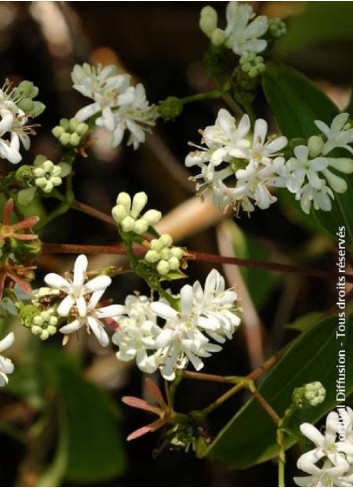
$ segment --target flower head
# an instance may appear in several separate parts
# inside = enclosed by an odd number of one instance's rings
[[[134,149],[138,148],[139,144],[145,141],[145,135],[155,124],[158,114],[156,106],[150,106],[146,98],[145,90],[142,84],[131,86],[131,76],[126,74],[119,75],[115,66],[111,65],[104,67],[100,65],[93,67],[86,63],[81,66],[75,65],[72,72],[73,87],[87,97],[93,99],[93,103],[79,110],[75,117],[79,122],[83,122],[98,114],[96,125],[100,127],[104,127],[113,133],[111,144],[114,148],[120,144],[127,129],[130,133],[127,145],[133,145]]]
[[[112,215],[114,219],[121,227],[122,231],[127,232],[133,232],[137,234],[142,234],[146,232],[150,226],[154,226],[161,218],[161,212],[153,209],[149,210],[142,214],[141,214],[147,203],[148,199],[145,192],[140,192],[134,195],[133,200],[126,192],[122,192],[117,196],[116,205],[112,210]]]

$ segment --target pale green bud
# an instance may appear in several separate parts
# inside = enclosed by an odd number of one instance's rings
[[[159,253],[157,251],[153,250],[149,250],[146,254],[145,256],[145,260],[150,263],[155,263],[159,261],[160,259]]]
[[[48,326],[47,331],[50,334],[48,335],[53,335],[57,332],[57,328],[54,326],[50,326],[52,325]]]
[[[201,10],[200,15],[199,25],[201,30],[209,37],[210,37],[217,27],[218,20],[218,16],[216,10],[210,6],[206,6]]]
[[[226,39],[226,35],[223,29],[218,28],[212,33],[211,40],[212,44],[216,47],[218,47],[222,45],[225,41]]]
[[[69,120],[65,118],[62,118],[60,121],[60,126],[62,126],[66,132],[67,131],[69,130]]]
[[[81,138],[80,137],[77,133],[72,133],[70,137],[70,145],[75,147],[79,145],[80,143]]]
[[[182,248],[176,247],[171,248],[172,256],[178,258],[176,259],[181,260],[183,256],[184,252],[183,252]]]
[[[79,123],[76,129],[76,133],[81,137],[85,136],[89,130],[89,126],[85,123]]]
[[[169,260],[171,258],[172,254],[170,249],[166,247],[160,251],[160,255],[163,260]]]
[[[164,246],[159,239],[152,239],[150,243],[150,249],[158,251],[160,251]]]
[[[129,214],[131,207],[131,199],[129,194],[125,192],[121,192],[117,197],[116,203],[123,206]]]
[[[77,127],[79,123],[79,121],[75,118],[71,118],[69,121],[69,129],[71,132],[75,132]]]
[[[49,332],[46,330],[42,330],[42,332],[40,334],[40,339],[45,341],[46,340],[49,338]]]
[[[147,202],[147,194],[144,192],[139,192],[134,195],[132,203],[131,212],[131,216],[135,218],[137,218],[140,214],[144,207],[146,206]]]
[[[126,208],[122,205],[117,205],[113,207],[112,212],[113,219],[119,224],[124,220],[127,216]]]
[[[313,382],[305,385],[304,388],[304,396],[306,400],[309,405],[310,406],[314,407],[320,404],[325,400],[326,394],[326,390],[323,385],[322,386],[321,382],[316,381],[318,382]]]
[[[347,188],[347,182],[342,178],[332,173],[332,172],[328,170],[324,170],[323,173],[326,178],[329,185],[334,191],[338,193],[342,193],[346,192]]]
[[[34,326],[31,328],[31,332],[35,335],[37,335],[41,334],[42,330],[43,329],[39,326]]]
[[[338,170],[343,173],[348,174],[352,173],[353,171],[353,159],[349,158],[328,158],[329,164],[329,166]]]
[[[311,158],[315,158],[321,154],[324,146],[324,142],[320,136],[312,136],[308,139],[308,143],[309,153]]]
[[[147,220],[144,217],[139,219],[135,221],[134,231],[137,233],[135,234],[140,234],[145,233],[148,229],[149,225]]]
[[[70,144],[71,135],[69,133],[65,132],[59,137],[59,139],[60,143],[65,146]]]
[[[168,261],[169,266],[171,270],[178,270],[180,266],[180,264],[179,260],[175,257],[171,257]]]
[[[61,126],[55,126],[52,130],[52,132],[53,136],[59,139],[61,135],[65,132],[65,129]]]
[[[159,239],[163,246],[170,247],[172,246],[173,242],[173,238],[168,234],[163,234]]]
[[[162,216],[161,212],[153,209],[150,209],[152,210],[148,210],[143,216],[143,220],[144,218],[148,223],[151,226],[155,225],[158,221],[159,222]]]
[[[38,315],[33,318],[33,324],[37,326],[42,326],[44,322],[44,320],[41,315]]]
[[[124,232],[130,232],[134,230],[135,224],[135,219],[129,216],[125,217],[121,223],[121,226]]]
[[[42,113],[43,113],[46,107],[43,103],[36,101],[34,101],[34,105],[32,110],[31,113],[33,117],[37,117]]]
[[[162,260],[158,263],[157,268],[157,270],[160,275],[166,275],[169,273],[170,269],[168,261]]]

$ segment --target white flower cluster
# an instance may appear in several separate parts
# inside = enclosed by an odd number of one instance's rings
[[[331,210],[331,199],[335,199],[333,191],[343,193],[347,188],[346,181],[337,175],[332,170],[348,174],[353,172],[353,159],[330,156],[333,149],[342,148],[353,153],[353,149],[349,146],[353,141],[353,130],[347,122],[349,114],[343,113],[335,117],[330,127],[320,121],[315,121],[316,126],[323,132],[323,136],[313,136],[309,138],[307,146],[301,145],[294,148],[294,156],[287,161],[281,154],[288,142],[285,137],[267,137],[267,122],[262,119],[256,120],[252,134],[249,117],[245,114],[238,124],[227,110],[221,109],[213,126],[206,127],[202,134],[202,143],[206,146],[201,146],[187,156],[185,163],[187,167],[198,166],[201,171],[195,178],[197,182],[197,189],[201,194],[209,189],[212,191],[215,205],[222,210],[231,207],[238,211],[241,207],[249,213],[257,206],[264,210],[277,200],[271,193],[271,187],[279,187],[286,188],[295,195],[305,213],[309,213],[312,205],[315,209]]]
[[[312,206],[317,210],[331,211],[334,192],[343,194],[347,189],[347,184],[345,180],[337,175],[332,170],[346,174],[353,173],[353,159],[344,157],[334,157],[330,155],[333,150],[341,148],[346,150],[353,154],[353,149],[350,145],[353,141],[353,129],[348,122],[349,113],[341,113],[334,118],[330,126],[320,121],[315,121],[316,126],[323,133],[323,137],[313,136],[309,138],[307,146],[301,145],[294,148],[294,156],[287,161],[288,178],[287,187],[289,191],[295,194],[296,200],[300,200],[301,209],[308,214]]]
[[[252,7],[249,5],[239,4],[236,0],[228,3],[226,10],[226,16],[227,24],[224,30],[218,27],[218,19],[217,12],[210,6],[204,7],[201,12],[200,19],[200,28],[211,40],[212,44],[219,46],[223,44],[239,56],[245,56],[251,53],[258,53],[264,51],[267,46],[267,41],[261,38],[265,34],[268,29],[268,20],[265,15],[255,16]]]
[[[187,156],[185,163],[187,167],[198,166],[201,170],[200,174],[196,176],[196,180],[202,180],[197,185],[197,190],[203,192],[211,188],[216,206],[223,210],[230,206],[237,211],[242,207],[247,213],[253,211],[256,206],[265,209],[278,199],[270,193],[270,187],[282,187],[286,185],[287,175],[285,168],[285,159],[280,154],[287,144],[287,137],[267,138],[268,127],[265,120],[259,119],[255,122],[253,134],[250,133],[251,126],[249,117],[244,115],[237,126],[234,118],[226,109],[221,109],[213,126],[206,127],[202,134],[202,141],[205,145]]]
[[[87,282],[87,271],[88,263],[86,255],[79,255],[75,262],[73,276],[64,278],[57,274],[53,273],[49,273],[45,278],[45,282],[51,287],[61,292],[64,296],[59,305],[56,312],[59,317],[67,319],[68,323],[58,330],[66,336],[77,331],[82,327],[86,326],[88,331],[92,331],[101,345],[106,347],[109,343],[109,338],[105,330],[101,319],[111,318],[121,314],[123,310],[123,306],[115,305],[110,305],[103,307],[99,307],[99,302],[108,286],[111,284],[111,278],[106,275],[99,275]]]
[[[145,140],[146,132],[150,132],[158,116],[156,107],[148,103],[143,85],[131,86],[131,76],[126,74],[118,75],[117,68],[113,65],[103,67],[99,64],[96,68],[86,63],[81,66],[75,65],[72,72],[73,87],[85,96],[92,99],[92,103],[78,111],[75,117],[79,122],[85,122],[93,116],[98,116],[95,121],[97,126],[104,127],[113,133],[111,142],[112,147],[116,147],[121,143],[126,129],[130,133],[127,144],[132,145],[136,150]]]
[[[216,270],[212,270],[206,280],[204,290],[199,282],[195,282],[194,286],[184,285],[180,291],[178,311],[164,300],[153,302],[143,296],[129,296],[126,301],[124,314],[118,319],[120,329],[113,335],[113,342],[120,347],[117,356],[120,360],[127,361],[135,359],[139,368],[144,372],[151,373],[159,368],[164,378],[168,380],[174,380],[176,370],[185,368],[189,361],[199,371],[203,366],[203,358],[209,357],[213,353],[221,350],[221,346],[210,342],[210,338],[221,344],[227,339],[231,339],[236,328],[241,323],[234,304],[237,294],[232,290],[225,290],[225,280]],[[157,323],[162,320],[163,327]]]
[[[327,416],[325,433],[322,433],[312,425],[308,423],[303,423],[300,427],[301,431],[316,447],[302,455],[298,460],[297,465],[299,469],[310,475],[303,477],[295,477],[294,482],[301,487],[353,487],[353,410],[347,406],[346,410],[340,410],[339,413],[333,411]]]
[[[39,102],[35,102],[31,99],[37,95],[38,89],[29,82],[25,81],[21,83],[18,87],[13,88],[10,82],[6,81],[0,92],[0,158],[5,159],[14,164],[18,164],[22,159],[20,152],[20,144],[22,144],[27,151],[30,147],[30,139],[29,134],[34,134],[33,126],[28,124],[30,118],[39,115],[44,109],[44,105]]]

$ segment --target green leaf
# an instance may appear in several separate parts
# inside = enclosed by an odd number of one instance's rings
[[[85,379],[77,365],[70,359],[59,352],[51,350],[48,355],[46,364],[55,368],[54,378],[58,395],[60,428],[66,435],[67,441],[61,445],[65,447],[67,459],[65,474],[65,479],[77,482],[101,482],[112,478],[122,473],[125,467],[125,460],[121,438],[117,428],[118,411],[106,393]],[[57,453],[57,458],[62,466],[62,459]]]
[[[231,220],[225,220],[222,225],[227,233],[227,237],[231,240],[234,252],[234,256],[239,258],[266,261],[274,261],[270,251],[257,240],[256,237],[245,235],[239,226]],[[240,269],[245,281],[251,297],[257,309],[262,308],[282,278],[279,274],[266,270],[247,267],[240,267]]]
[[[25,206],[32,202],[35,196],[37,188],[35,187],[31,187],[29,188],[23,189],[19,191],[17,196],[18,202],[21,205]]]
[[[320,132],[313,122],[317,119],[329,124],[339,112],[337,108],[326,96],[321,90],[302,74],[291,68],[281,65],[280,66],[269,63],[263,77],[263,87],[267,100],[273,111],[282,133],[289,138],[307,138]],[[332,204],[331,212],[319,211],[313,211],[310,215],[312,219],[316,219],[327,232],[337,240],[336,232],[339,226],[345,225],[347,235],[346,240],[347,244],[353,244],[353,207],[352,203],[353,187],[353,175],[345,176],[348,188],[344,194],[335,194],[335,199]],[[293,199],[293,205],[299,206]]]
[[[319,320],[323,319],[324,315],[322,312],[312,312],[310,313],[300,317],[291,323],[287,324],[285,328],[297,331],[302,332],[306,330],[312,326],[312,325],[317,323]]]
[[[313,381],[320,381],[326,387],[327,395],[324,403],[314,408],[299,411],[292,416],[288,428],[299,435],[299,425],[303,422],[315,423],[336,405],[336,389],[338,350],[346,348],[346,391],[347,397],[353,390],[353,364],[351,360],[353,353],[353,321],[352,317],[347,320],[346,335],[344,339],[336,339],[337,316],[332,316],[318,322],[291,343],[283,357],[267,376],[258,390],[281,417],[291,402],[291,398],[294,388]],[[203,452],[198,456],[208,456],[212,459],[223,463],[230,468],[244,469],[265,461],[275,456],[278,452],[276,440],[276,425],[255,399],[251,398],[236,414],[218,435],[207,451]],[[296,441],[291,437],[287,442],[287,448]]]
[[[283,56],[296,52],[309,45],[317,44],[323,42],[327,42],[331,40],[351,40],[353,36],[353,25],[352,21],[353,13],[353,6],[352,2],[334,1],[326,2],[305,2],[305,8],[301,14],[292,17],[289,21],[287,34],[282,38],[276,42],[276,52]]]

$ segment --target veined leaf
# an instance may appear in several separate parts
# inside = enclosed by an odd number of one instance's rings
[[[299,336],[296,340],[291,343],[283,357],[267,376],[258,390],[281,417],[291,402],[291,397],[294,389],[312,381],[320,381],[326,387],[327,393],[325,401],[319,406],[300,411],[294,414],[289,423],[289,428],[295,433],[299,433],[299,425],[303,422],[315,423],[336,405],[336,383],[337,375],[338,351],[345,349],[347,361],[346,366],[346,396],[353,392],[353,364],[350,360],[353,353],[353,317],[347,319],[346,332],[345,338],[336,339],[337,316],[335,315],[320,321]],[[275,456],[278,452],[276,440],[276,425],[253,397],[240,409],[219,434],[210,447],[198,456],[204,456],[208,455],[211,459],[219,461],[232,468],[244,469],[265,461]],[[296,441],[291,437],[287,442],[287,448]]]

